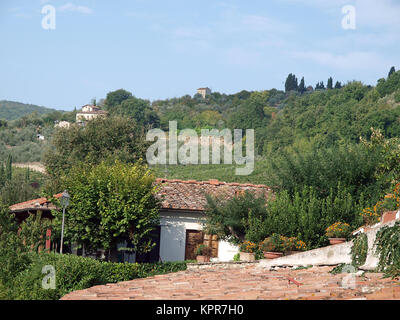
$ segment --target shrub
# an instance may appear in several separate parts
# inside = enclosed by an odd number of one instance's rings
[[[250,253],[254,253],[257,249],[257,245],[255,243],[248,241],[244,241],[240,246],[240,251],[243,252]]]
[[[337,222],[327,228],[326,231],[326,236],[330,238],[346,238],[350,235],[351,231],[351,228],[349,224],[341,222]]]
[[[387,211],[394,211],[400,207],[400,185],[398,182],[393,189],[393,193],[385,195],[384,199],[377,202],[371,209],[370,207],[363,209],[360,215],[363,217],[365,223],[368,225],[374,224],[380,221],[380,218],[383,213]]]
[[[278,234],[274,233],[271,237],[266,238],[260,245],[260,249],[263,251],[270,252],[281,252],[285,250],[285,245],[286,241],[285,240],[286,238]]]
[[[240,253],[238,253],[234,255],[233,260],[234,261],[240,261]]]
[[[400,103],[400,90],[397,90],[397,91],[394,96],[394,99],[396,103]]]
[[[380,221],[380,214],[377,213],[375,208],[377,207],[375,206],[374,205],[374,209],[368,207],[368,208],[363,209],[363,210],[360,215],[361,215],[366,225],[372,225]]]
[[[206,212],[207,216],[206,225],[206,231],[210,234],[217,234],[221,240],[226,240],[234,244],[239,244],[246,240],[254,242],[258,242],[266,236],[265,234],[261,239],[257,239],[260,235],[260,230],[255,230],[255,226],[264,220],[267,214],[265,204],[266,200],[264,196],[258,196],[252,192],[246,191],[246,192],[228,200],[224,197],[213,197],[206,194],[207,202],[207,207]]]
[[[12,290],[11,299],[38,300],[48,300],[59,299],[66,294],[72,291],[84,289],[92,286],[131,280],[138,278],[142,278],[165,273],[181,271],[186,269],[186,262],[146,263],[118,263],[102,262],[94,259],[65,254],[31,253],[32,264],[22,272],[17,275]],[[42,268],[47,265],[54,266],[55,270],[56,285],[56,289],[42,289],[42,280],[45,275],[42,272]]]
[[[292,198],[286,190],[276,194],[275,200],[267,203],[268,216],[263,224],[264,232],[264,238],[276,233],[290,237],[296,237],[302,240],[306,244],[308,249],[318,248],[324,246],[329,242],[325,234],[326,228],[336,221],[342,221],[351,225],[352,229],[355,229],[362,225],[362,219],[359,213],[365,205],[363,200],[357,201],[343,188],[339,185],[336,191],[331,190],[328,197],[321,199],[317,197],[315,190],[311,187],[304,187],[301,192],[296,192]]]
[[[285,246],[285,251],[305,251],[307,248],[306,243],[302,241],[295,237],[291,237],[289,238],[285,238],[285,243],[284,248]]]

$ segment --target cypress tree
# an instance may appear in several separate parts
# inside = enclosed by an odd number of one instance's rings
[[[12,157],[10,153],[7,158],[6,166],[5,171],[6,180],[11,181],[12,177]]]
[[[26,170],[25,175],[25,182],[28,183],[29,183],[30,179],[30,171],[29,166]]]
[[[298,90],[300,93],[304,93],[306,90],[305,85],[305,81],[303,76],[300,82],[300,84]]]
[[[290,73],[287,78],[285,82],[285,92],[288,92],[294,90],[298,90],[298,80],[294,74]]]
[[[395,68],[396,67],[392,66],[389,72],[388,77],[389,78],[392,74],[396,72]]]
[[[325,87],[323,81],[319,82],[318,82],[315,88],[316,90],[319,89],[325,89]]]
[[[3,187],[6,179],[5,170],[4,164],[2,163],[1,162],[0,171],[0,188]]]
[[[292,90],[298,90],[298,80],[296,76],[294,74],[293,77],[293,85]]]
[[[335,89],[341,89],[342,87],[341,82],[337,81],[335,85]]]
[[[293,77],[294,76],[290,73],[287,78],[285,82],[285,92],[288,92],[292,90]]]
[[[327,87],[327,89],[333,89],[333,80],[331,76],[328,80]]]

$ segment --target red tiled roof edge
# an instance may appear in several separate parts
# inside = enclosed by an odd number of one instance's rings
[[[11,211],[18,210],[25,208],[32,208],[34,205],[38,203],[41,206],[49,202],[49,201],[47,198],[43,197],[35,199],[34,199],[11,205],[9,208]],[[62,195],[62,193],[59,193],[52,196],[55,198],[60,198]]]

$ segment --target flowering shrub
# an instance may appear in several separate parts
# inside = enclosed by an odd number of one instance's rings
[[[260,243],[259,247],[262,251],[269,252],[281,252],[285,250],[285,246],[286,240],[287,238],[278,234],[274,233],[273,235],[265,239]]]
[[[365,224],[370,225],[377,223],[380,219],[380,214],[377,213],[375,209],[377,207],[375,206],[374,205],[374,209],[368,208],[363,209],[361,216],[363,217]]]
[[[305,242],[304,242],[300,240],[295,237],[291,237],[289,238],[285,238],[285,242],[284,247],[285,247],[285,251],[304,251],[307,249],[306,246]]]
[[[367,208],[363,209],[361,215],[364,219],[364,222],[368,225],[374,224],[380,221],[381,215],[386,211],[394,211],[400,207],[400,182],[395,187],[392,194],[387,194],[382,201],[378,201],[372,208]]]
[[[240,251],[243,252],[250,253],[254,253],[257,249],[257,245],[255,243],[248,241],[244,241],[240,246]]]
[[[337,222],[330,226],[326,229],[326,233],[327,237],[332,238],[346,238],[350,235],[351,231],[351,228],[349,224],[341,222]]]

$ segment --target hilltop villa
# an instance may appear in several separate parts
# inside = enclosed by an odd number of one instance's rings
[[[206,95],[212,94],[211,93],[211,89],[210,89],[207,87],[203,88],[201,88],[197,89],[197,93],[201,95],[202,95],[203,99],[207,96]]]
[[[78,122],[84,120],[88,121],[89,120],[96,118],[100,116],[106,116],[108,113],[106,111],[102,110],[98,107],[93,105],[86,105],[82,107],[81,111],[77,112],[76,117],[76,121]]]

